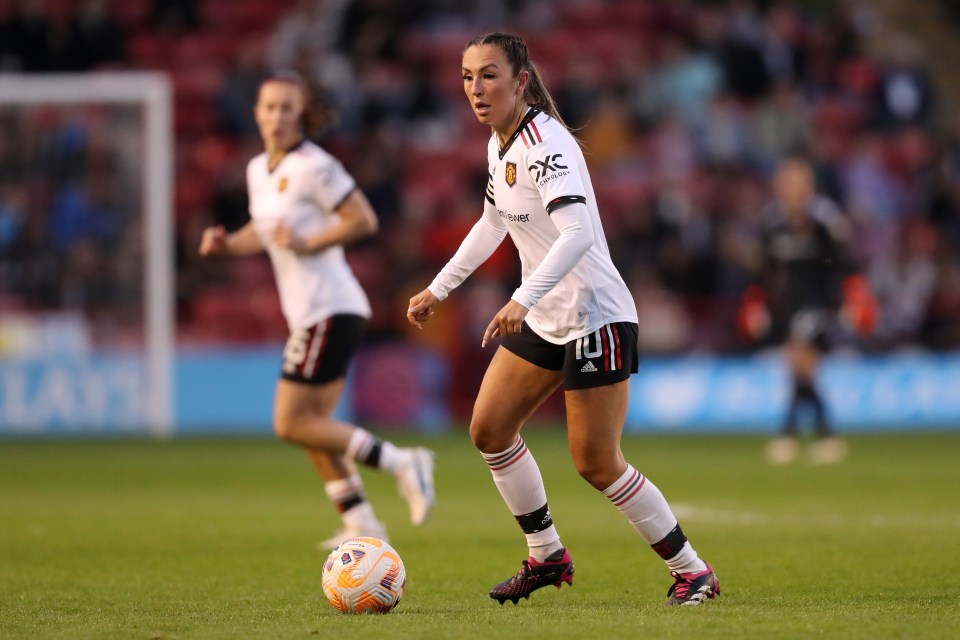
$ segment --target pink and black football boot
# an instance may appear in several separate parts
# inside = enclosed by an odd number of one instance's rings
[[[720,594],[719,581],[711,566],[707,563],[706,568],[699,572],[682,574],[675,572],[671,572],[671,576],[675,579],[675,583],[670,587],[667,593],[668,598],[666,606],[694,606],[702,604],[706,599],[713,599]]]
[[[531,557],[523,561],[523,567],[516,575],[490,589],[490,597],[496,600],[502,605],[505,601],[510,600],[516,605],[521,598],[529,599],[530,594],[540,588],[552,585],[559,589],[563,581],[572,586],[574,570],[574,565],[570,554],[565,547],[550,555],[545,561],[540,562]]]

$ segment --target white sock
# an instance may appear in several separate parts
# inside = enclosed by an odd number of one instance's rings
[[[621,477],[603,492],[625,516],[643,538],[664,560],[672,571],[686,573],[704,570],[706,566],[686,539],[679,526],[677,520],[660,490],[649,480],[628,464],[625,472]]]
[[[325,482],[324,489],[327,496],[334,503],[339,504],[349,499],[358,494],[363,495],[363,484],[359,474],[352,474],[346,478]]]
[[[563,547],[549,511],[544,484],[538,465],[522,439],[518,437],[517,441],[509,448],[503,452],[490,454],[481,453],[490,469],[495,483],[504,501],[517,520],[526,537],[530,556],[539,561],[543,561],[554,552]]]
[[[346,455],[362,464],[387,471],[395,475],[402,464],[406,462],[407,456],[406,452],[387,441],[383,441],[376,437],[368,431],[356,426],[347,445]]]
[[[696,551],[692,546],[688,540],[681,550],[674,556],[665,560],[668,568],[672,571],[683,574],[690,573],[696,573],[706,569],[706,565],[704,561],[700,559]]]
[[[363,483],[359,474],[354,474],[346,478],[332,481],[325,482],[325,492],[328,497],[337,507],[340,512],[342,522],[347,529],[358,530],[366,530],[378,523],[371,504],[365,498]]]
[[[380,526],[380,524],[376,517],[371,504],[366,500],[341,514],[341,519],[346,529],[354,531],[361,531],[365,532],[370,531]]]

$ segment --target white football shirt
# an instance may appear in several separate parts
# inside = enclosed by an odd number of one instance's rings
[[[537,334],[551,343],[564,344],[614,322],[638,322],[632,295],[611,260],[587,167],[578,143],[563,125],[535,108],[531,108],[502,149],[493,134],[488,146],[489,175],[483,215],[455,255],[429,287],[441,300],[492,253],[507,232],[517,247],[521,261],[523,282],[511,298],[530,309],[526,321]]]
[[[371,311],[368,299],[345,259],[343,246],[335,245],[315,254],[299,255],[288,249],[277,247],[272,240],[273,231],[282,224],[290,228],[294,235],[303,238],[319,233],[339,219],[336,210],[357,186],[338,160],[312,142],[304,141],[289,152],[271,172],[268,166],[268,154],[263,153],[253,158],[247,165],[247,180],[251,221],[271,259],[283,313],[291,330],[305,329],[335,314],[354,314],[369,318]]]

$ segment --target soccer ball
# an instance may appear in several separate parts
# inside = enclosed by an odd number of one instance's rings
[[[398,604],[405,589],[406,577],[404,565],[397,551],[385,541],[371,537],[356,537],[345,540],[331,551],[324,564],[322,574],[322,586],[324,595],[334,608],[343,613],[387,613]]]

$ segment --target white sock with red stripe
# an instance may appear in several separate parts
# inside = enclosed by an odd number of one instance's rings
[[[522,439],[518,437],[517,441],[509,448],[502,452],[482,455],[490,469],[495,483],[504,501],[524,531],[531,556],[538,561],[543,561],[554,552],[562,548],[559,536],[550,514],[544,485],[538,465]]]
[[[621,477],[603,492],[625,516],[647,543],[663,556],[669,570],[681,573],[699,572],[707,567],[679,529],[677,520],[660,490],[648,479],[629,464]],[[678,531],[680,539],[679,549],[664,553],[658,547],[665,541],[676,537]]]
[[[352,505],[364,500],[364,493],[362,480],[359,474],[353,474],[345,478],[325,482],[324,486],[325,492],[330,501],[334,503],[341,512],[349,509]]]
[[[332,481],[325,482],[325,491],[328,497],[337,507],[340,512],[342,521],[347,529],[359,531],[369,530],[379,525],[371,504],[365,499],[362,479],[357,473],[346,478]]]
[[[395,475],[400,466],[406,462],[408,453],[389,442],[381,440],[362,428],[356,426],[347,445],[346,455],[356,461],[371,467],[385,470]]]

